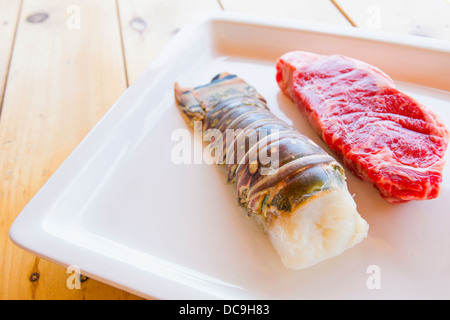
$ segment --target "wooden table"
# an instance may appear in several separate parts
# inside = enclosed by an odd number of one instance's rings
[[[13,221],[27,203],[129,85],[134,81],[185,23],[199,13],[222,10],[266,15],[356,27],[377,29],[450,40],[450,0],[402,0],[280,0],[274,1],[250,0],[0,0],[0,180],[0,299],[141,299],[134,295],[94,280],[81,277],[81,287],[72,289],[67,286],[67,279],[72,274],[62,267],[36,257],[18,248],[9,240],[8,231]]]

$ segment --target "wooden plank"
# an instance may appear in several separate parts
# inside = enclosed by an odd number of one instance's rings
[[[114,0],[24,0],[19,21],[0,121],[0,172],[2,179],[0,187],[0,256],[2,260],[0,267],[0,299],[136,299],[137,297],[91,279],[82,283],[81,289],[69,289],[66,283],[69,276],[65,268],[35,257],[12,244],[7,235],[10,225],[26,204],[121,94],[126,88],[126,84],[116,4]]]
[[[128,80],[130,84],[136,79],[151,62],[154,58],[168,43],[173,37],[186,23],[197,15],[202,13],[220,10],[219,3],[215,0],[118,0],[118,5],[119,9],[125,56],[127,70]]]
[[[225,11],[239,12],[293,19],[331,24],[336,24],[350,26],[349,22],[329,0],[304,0],[300,1],[290,0],[265,1],[257,0],[220,0]]]
[[[9,66],[10,58],[12,52],[13,42],[14,37],[21,4],[21,0],[0,0],[0,71],[0,113],[3,100],[4,91],[6,83],[7,75]]]
[[[398,0],[394,1],[386,0],[334,0],[349,16],[360,28],[376,29],[391,32],[441,39],[450,41],[450,0]]]

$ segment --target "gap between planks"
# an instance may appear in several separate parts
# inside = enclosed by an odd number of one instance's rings
[[[224,7],[221,1],[222,0],[217,0],[219,6],[222,11],[225,11]]]
[[[128,69],[127,66],[126,56],[124,44],[123,31],[120,13],[119,1],[115,0],[115,3],[117,16],[119,28],[119,33],[121,45],[122,55],[124,70],[126,84],[127,89],[129,86]]]
[[[358,26],[350,17],[345,11],[336,1],[337,0],[330,0],[331,2],[338,10],[350,24],[354,27],[358,27]]]
[[[17,32],[18,26],[22,12],[23,0],[20,0],[17,15],[15,22],[12,40],[11,45],[11,47],[9,51],[9,55],[5,73],[4,78],[4,83],[0,97],[1,98],[0,103],[0,126],[1,124],[1,116],[3,108],[4,99],[7,87],[8,80],[11,63],[14,50],[14,48]]]

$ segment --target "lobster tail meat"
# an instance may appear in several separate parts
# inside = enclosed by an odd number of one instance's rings
[[[267,233],[286,268],[302,269],[337,255],[359,243],[367,234],[369,226],[356,210],[356,205],[347,188],[344,170],[337,161],[316,144],[270,112],[265,99],[250,85],[236,75],[221,73],[212,79],[209,83],[195,87],[183,88],[176,82],[175,87],[175,97],[179,110],[191,127],[195,121],[201,121],[204,139],[210,141],[209,147],[220,153],[218,165],[225,167],[227,182],[235,184],[238,203],[245,208],[248,215],[258,221]]]

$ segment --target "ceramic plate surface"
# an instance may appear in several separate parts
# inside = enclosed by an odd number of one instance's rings
[[[174,103],[173,86],[177,80],[183,87],[207,83],[216,74],[225,71],[238,74],[257,89],[267,100],[269,106],[275,114],[328,150],[289,100],[280,93],[275,80],[275,60],[288,50],[304,50],[322,54],[343,54],[371,63],[389,74],[401,89],[438,113],[450,128],[450,47],[449,42],[356,29],[234,14],[216,14],[199,17],[183,29],[142,75],[124,94],[21,212],[10,230],[10,237],[17,245],[39,256],[64,266],[75,265],[86,275],[147,298],[176,299],[421,299],[450,298],[450,167],[446,166],[441,196],[434,200],[394,205],[385,202],[371,185],[359,180],[347,171],[349,191],[353,194],[360,213],[370,225],[369,236],[360,244],[339,256],[301,271],[285,270],[267,237],[237,204],[234,186],[225,184],[225,175],[220,169],[192,156],[189,164],[178,164],[177,150],[183,135],[191,132],[181,117]],[[193,137],[189,140],[193,151],[198,141]]]

